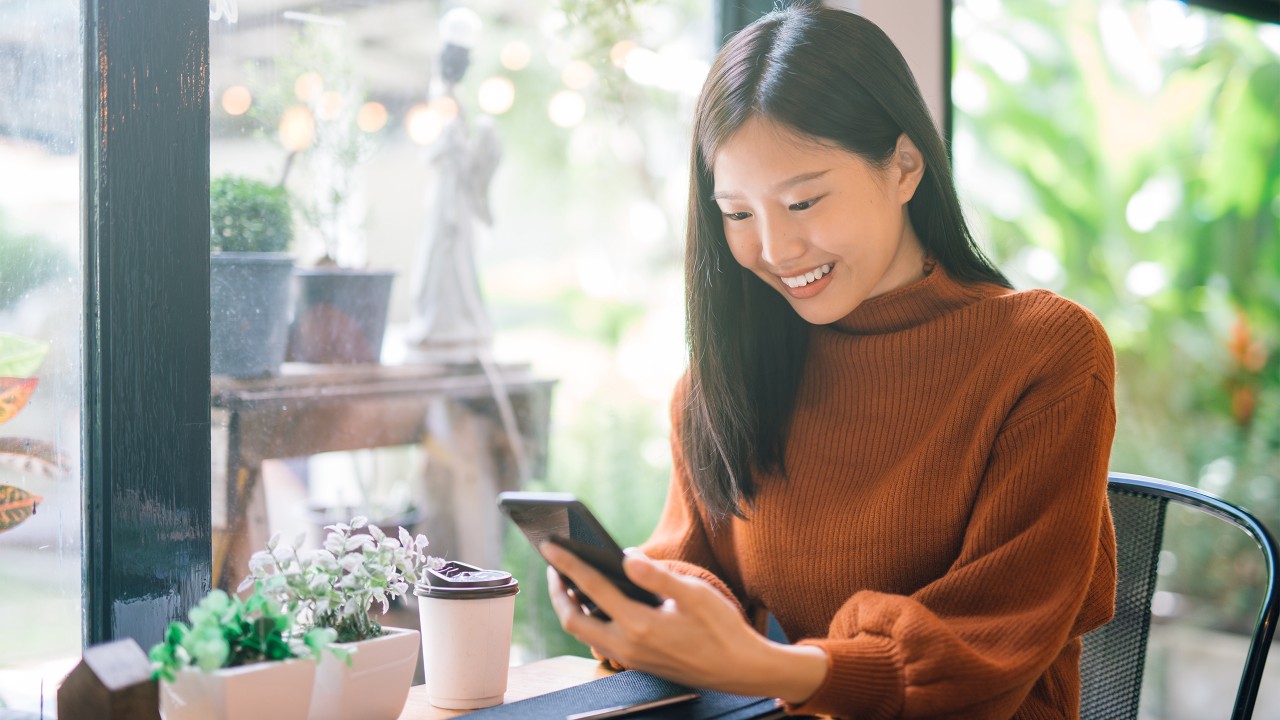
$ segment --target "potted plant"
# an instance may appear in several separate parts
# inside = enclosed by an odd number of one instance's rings
[[[292,612],[278,601],[259,591],[242,600],[215,588],[189,612],[190,624],[171,622],[162,641],[150,650],[155,676],[160,682],[160,711],[166,720],[305,720],[309,712],[318,658],[337,634],[332,629],[312,628],[299,635]]]
[[[302,237],[304,266],[295,269],[295,294],[287,360],[321,364],[377,363],[380,359],[395,271],[369,268],[364,223],[366,208],[363,167],[380,148],[379,136],[386,121],[361,120],[367,100],[362,81],[352,60],[356,51],[346,28],[310,24],[298,30],[290,52],[280,58],[276,67],[283,81],[270,99],[264,100],[260,116],[266,128],[279,124],[284,139],[287,119],[304,119],[308,132],[287,146],[291,153],[284,176],[295,159],[304,162],[306,171],[293,186],[299,202],[299,216],[308,231]]]
[[[303,536],[291,546],[281,543],[278,535],[269,540],[266,550],[254,554],[250,560],[250,573],[240,588],[257,587],[294,611],[301,626],[331,630],[349,661],[327,656],[320,661],[312,703],[311,720],[358,718],[365,720],[395,720],[401,713],[409,691],[420,646],[419,630],[382,627],[371,613],[375,601],[385,614],[392,600],[409,594],[426,569],[444,564],[426,553],[427,539],[422,535],[413,536],[401,526],[396,537],[390,536],[361,516],[350,521],[328,526],[322,550],[299,551]]]
[[[240,377],[266,376],[276,373],[284,359],[288,339],[290,286],[293,260],[285,251],[293,237],[292,209],[288,193],[284,188],[246,177],[226,176],[213,180],[210,190],[210,293],[211,373]]]

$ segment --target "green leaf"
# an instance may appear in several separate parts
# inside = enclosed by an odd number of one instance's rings
[[[0,484],[0,532],[11,529],[35,513],[36,506],[42,500],[41,496],[35,495],[15,486]]]
[[[48,351],[48,344],[8,333],[0,333],[0,376],[7,377],[29,377],[34,375],[42,363]]]

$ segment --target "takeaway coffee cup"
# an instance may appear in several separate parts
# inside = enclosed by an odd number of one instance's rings
[[[506,690],[515,599],[519,584],[508,572],[488,570],[452,560],[439,569],[427,571],[425,579],[416,585],[423,642],[424,677],[430,704],[440,708],[468,710],[501,704]]]

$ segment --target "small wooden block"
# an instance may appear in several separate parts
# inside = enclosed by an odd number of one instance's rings
[[[136,641],[129,638],[87,648],[80,663],[65,678],[57,692],[58,714],[59,720],[160,720],[158,682],[152,679],[151,663]]]

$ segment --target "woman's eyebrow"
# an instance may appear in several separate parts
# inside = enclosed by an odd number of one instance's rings
[[[829,172],[829,169],[818,171],[803,173],[783,181],[774,186],[773,191],[778,191],[785,190],[796,185],[821,177]],[[741,197],[737,193],[730,191],[714,191],[711,196],[711,200],[728,199],[735,199]]]

